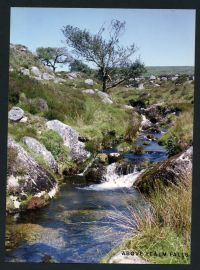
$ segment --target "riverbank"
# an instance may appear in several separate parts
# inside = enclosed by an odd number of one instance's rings
[[[130,209],[135,213],[130,213],[130,219],[136,215],[137,225],[137,232],[120,246],[114,249],[101,259],[101,263],[113,263],[117,254],[129,253],[128,258],[134,262],[134,257],[130,254],[138,254],[144,261],[155,264],[190,264],[191,232],[191,197],[192,189],[191,191],[192,180],[187,178],[185,183],[181,182],[177,185],[172,184],[167,187],[160,184],[155,187],[155,190],[148,195],[143,195],[144,199],[151,205],[151,211],[144,210],[141,214],[140,209]],[[118,257],[118,263],[125,263],[127,259],[123,256]]]

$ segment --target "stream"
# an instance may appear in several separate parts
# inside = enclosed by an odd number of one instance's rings
[[[124,225],[123,218],[131,216],[126,206],[131,205],[136,208],[139,206],[146,207],[140,195],[132,186],[134,182],[140,173],[137,169],[137,164],[142,161],[158,162],[167,158],[165,149],[155,141],[150,140],[148,145],[144,146],[144,154],[140,155],[136,155],[130,152],[123,154],[123,158],[127,159],[135,164],[134,169],[126,175],[117,175],[115,172],[115,163],[108,165],[104,182],[87,186],[78,184],[77,178],[85,177],[83,175],[73,176],[74,180],[62,185],[58,196],[46,207],[42,209],[12,216],[7,215],[7,233],[6,258],[6,262],[38,262],[51,261],[61,263],[98,263],[102,256],[106,255],[110,250],[121,243],[133,234],[134,224],[134,220],[132,219],[132,227]],[[138,139],[137,145],[143,145],[143,141],[147,141],[146,135],[150,132],[142,131]],[[105,149],[103,153],[117,152],[117,149]],[[153,133],[157,140],[162,134],[160,133]]]

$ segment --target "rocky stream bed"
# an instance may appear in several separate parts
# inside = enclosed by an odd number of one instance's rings
[[[46,261],[53,262],[82,263],[98,263],[103,255],[108,253],[111,249],[124,241],[132,233],[132,229],[127,227],[122,226],[123,222],[117,222],[113,218],[116,214],[123,219],[123,215],[127,210],[127,206],[131,201],[134,206],[146,207],[139,192],[133,186],[134,182],[142,172],[140,165],[145,162],[153,163],[158,161],[165,160],[167,157],[164,147],[158,145],[157,141],[149,139],[149,143],[144,146],[144,153],[139,155],[131,152],[124,153],[120,153],[122,162],[128,163],[125,169],[122,167],[117,169],[118,163],[114,162],[106,166],[106,171],[101,183],[89,184],[85,184],[85,178],[84,173],[72,176],[65,179],[66,184],[62,185],[59,192],[54,200],[44,208],[26,213],[18,213],[12,216],[8,215],[7,222],[6,261],[13,262],[42,262]],[[147,141],[147,131],[141,131],[140,135],[137,142],[138,146],[143,145],[144,141]],[[105,149],[101,152],[108,154],[117,153],[117,149]],[[153,134],[157,140],[161,135],[163,131]]]

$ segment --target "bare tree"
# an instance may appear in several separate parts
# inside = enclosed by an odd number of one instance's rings
[[[66,48],[60,47],[49,47],[43,48],[45,47],[40,47],[36,49],[36,52],[38,57],[42,62],[43,64],[52,68],[55,73],[57,63],[58,64],[65,64],[69,62],[71,62],[72,58]]]
[[[73,53],[77,56],[83,59],[96,65],[98,69],[98,75],[102,82],[102,90],[105,92],[110,88],[114,87],[123,82],[131,78],[139,75],[145,71],[144,66],[138,59],[134,63],[131,59],[131,56],[135,54],[136,49],[134,43],[128,47],[120,46],[119,39],[125,30],[125,22],[121,22],[118,20],[112,20],[110,24],[109,36],[108,40],[103,38],[103,33],[105,32],[105,28],[106,27],[102,26],[97,34],[92,34],[87,30],[82,30],[76,27],[69,25],[63,27],[62,31],[65,37],[67,45],[73,48]]]

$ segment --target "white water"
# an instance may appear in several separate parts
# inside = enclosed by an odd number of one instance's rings
[[[144,122],[148,120],[145,115],[141,114],[142,120],[142,122]]]
[[[142,173],[140,172],[138,172],[136,167],[135,165],[134,172],[126,175],[120,175],[116,174],[115,170],[116,168],[116,163],[113,163],[107,166],[107,171],[105,177],[104,176],[105,181],[99,184],[95,184],[91,185],[88,187],[84,187],[84,189],[89,190],[94,190],[98,191],[105,190],[110,190],[120,188],[131,188],[139,175]]]

